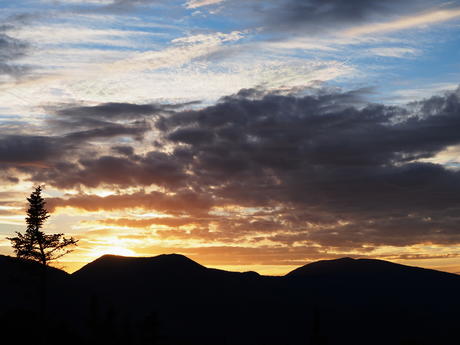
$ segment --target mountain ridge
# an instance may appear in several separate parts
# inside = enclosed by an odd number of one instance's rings
[[[145,264],[156,265],[163,269],[174,268],[179,270],[190,269],[202,269],[206,267],[198,263],[183,255],[177,254],[161,254],[157,256],[148,257],[125,256],[110,254],[105,254],[80,268],[80,269],[72,273],[73,276],[81,274],[89,270],[103,268],[107,266],[115,267],[117,265],[134,265]]]
[[[181,268],[192,267],[194,264],[197,268],[235,273],[256,274],[262,276],[278,277],[297,276],[307,273],[318,273],[317,270],[322,268],[325,272],[336,273],[334,269],[377,268],[386,268],[427,271],[443,273],[449,275],[460,276],[458,273],[449,272],[433,269],[416,266],[406,265],[393,262],[387,260],[364,258],[359,258],[345,257],[334,259],[330,259],[314,261],[298,267],[290,271],[283,275],[263,275],[253,271],[229,271],[221,269],[210,268],[197,262],[182,254],[173,253],[171,254],[162,254],[155,256],[142,257],[132,256],[126,256],[111,254],[105,254],[85,265],[70,275],[74,275],[83,270],[87,269],[92,266],[103,262],[112,264],[121,263],[126,264],[130,262],[134,264],[141,262],[154,262],[157,264],[170,264],[177,268]]]
[[[287,273],[285,276],[298,276],[307,274],[330,273],[339,273],[338,269],[342,269],[346,273],[354,273],[358,272],[363,273],[374,273],[383,272],[387,273],[393,271],[400,270],[426,272],[437,272],[443,274],[454,276],[458,276],[458,274],[449,272],[415,266],[400,264],[385,260],[364,258],[359,258],[355,259],[350,257],[345,257],[341,258],[328,260],[321,260],[309,263],[299,267]]]
[[[345,258],[319,261],[302,266],[284,276],[265,276],[249,272],[232,272],[205,267],[180,254],[165,254],[153,257],[127,257],[112,255],[103,255],[71,275],[60,270],[49,283],[49,305],[50,317],[73,327],[73,334],[79,334],[80,339],[98,335],[98,343],[129,344],[121,341],[126,324],[142,325],[155,314],[158,335],[166,344],[183,345],[213,345],[217,344],[240,345],[262,344],[267,345],[309,345],[326,344],[310,341],[312,337],[327,338],[327,345],[386,345],[391,344],[444,345],[460,343],[460,336],[457,331],[460,318],[460,275],[397,264],[381,260]],[[20,325],[25,309],[37,310],[37,276],[28,277],[27,263],[11,257],[0,258],[0,272],[19,272],[19,279],[6,279],[7,274],[1,274],[0,294],[7,297],[0,311],[0,320],[7,320],[6,324]],[[10,315],[17,315],[17,319],[10,320]],[[69,301],[62,309],[62,301]],[[101,327],[95,335],[93,329]]]
[[[187,269],[217,271],[240,274],[253,275],[269,277],[289,277],[333,273],[340,273],[341,269],[345,274],[353,272],[357,269],[362,269],[362,272],[369,273],[370,269],[374,269],[376,272],[401,269],[425,272],[435,272],[449,276],[460,277],[460,272],[456,273],[421,267],[401,264],[385,260],[377,259],[344,257],[335,259],[330,259],[314,261],[298,267],[290,271],[283,275],[263,275],[253,271],[231,271],[214,268],[210,268],[195,261],[184,255],[175,253],[169,254],[162,254],[155,256],[126,256],[111,254],[105,254],[88,263],[75,272],[69,274],[65,270],[52,266],[48,266],[48,270],[59,274],[63,273],[69,276],[76,276],[87,270],[95,268],[99,269],[108,268],[107,266],[111,264],[111,268],[121,265],[123,266],[141,264],[153,264],[169,270],[175,269],[182,271]],[[41,267],[39,263],[29,260],[20,259],[12,256],[0,255],[0,265],[8,264],[15,265],[25,265],[36,268]]]

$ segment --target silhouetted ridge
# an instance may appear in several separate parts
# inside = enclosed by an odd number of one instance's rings
[[[206,270],[208,269],[183,255],[175,254],[165,254],[154,257],[130,257],[107,254],[86,265],[79,270],[73,273],[72,276],[82,276],[95,274],[100,275],[132,274],[136,273],[149,274],[180,274],[187,275],[193,272],[197,272]]]
[[[199,345],[249,345],[253,344],[276,345],[282,344],[299,345],[387,345],[420,344],[429,345],[460,344],[458,332],[460,301],[460,275],[407,266],[379,260],[345,258],[315,262],[299,268],[284,276],[270,277],[251,272],[238,273],[207,268],[182,255],[172,254],[153,257],[127,257],[112,255],[104,255],[73,274],[49,282],[50,295],[55,297],[49,304],[49,310],[56,311],[50,324],[62,321],[76,329],[69,329],[76,344],[120,344],[127,345],[150,344]],[[37,275],[29,275],[28,263],[12,258],[0,256],[0,294],[5,297],[0,312],[0,325],[6,333],[16,324],[24,328],[24,311],[31,313],[37,308]],[[72,303],[62,308],[62,301],[70,299]],[[10,275],[2,267],[10,267]],[[35,324],[33,317],[27,326]],[[32,263],[30,267],[40,267]]]
[[[39,263],[31,260],[21,259],[14,257],[0,255],[0,269],[1,275],[0,279],[5,279],[8,275],[15,274],[13,275],[23,274],[35,274],[42,269],[42,265]],[[65,271],[49,266],[48,265],[47,270],[48,274],[52,277],[64,277],[68,275]]]
[[[286,276],[290,277],[301,276],[316,276],[320,275],[341,276],[359,276],[380,275],[409,274],[413,273],[424,274],[436,274],[448,276],[453,276],[454,274],[422,268],[403,265],[382,260],[372,259],[355,259],[348,257],[331,260],[323,260],[311,263],[298,268],[288,273]]]
[[[33,308],[35,312],[39,308],[37,294],[37,286],[40,286],[43,275],[43,266],[39,262],[0,255],[0,295],[2,298],[0,312],[0,324],[6,321],[1,319],[11,311],[16,310],[20,315],[23,309]],[[65,283],[67,279],[70,275],[59,269],[47,266],[46,269],[47,280],[50,287],[50,296]]]

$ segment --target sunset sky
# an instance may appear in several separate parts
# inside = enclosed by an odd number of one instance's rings
[[[14,255],[7,237],[25,229],[26,198],[36,185],[42,185],[51,216],[44,228],[47,233],[61,232],[79,239],[79,246],[57,265],[71,271],[106,253],[135,256],[152,256],[164,253],[181,253],[207,266],[243,271],[252,270],[267,274],[283,274],[310,261],[347,256],[377,258],[460,273],[460,1],[424,0],[168,0],[0,0],[0,254]]]

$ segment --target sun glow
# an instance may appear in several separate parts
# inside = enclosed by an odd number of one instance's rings
[[[93,257],[99,257],[108,254],[124,256],[135,256],[136,254],[135,252],[127,248],[120,246],[99,246],[101,247],[94,248],[91,252],[90,256]]]

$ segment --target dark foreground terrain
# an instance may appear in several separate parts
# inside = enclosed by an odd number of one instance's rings
[[[39,306],[43,296],[41,266],[0,255],[0,331],[4,339],[11,338],[15,344],[157,344],[180,345],[191,344],[208,345],[323,345],[365,345],[393,344],[460,345],[460,276],[453,274],[395,264],[386,261],[348,258],[312,263],[299,268],[282,277],[261,276],[254,272],[238,273],[206,268],[182,255],[162,255],[150,258],[136,258],[105,255],[70,275],[60,270],[49,268],[46,274],[47,294],[46,312]],[[42,320],[46,313],[46,323]]]

